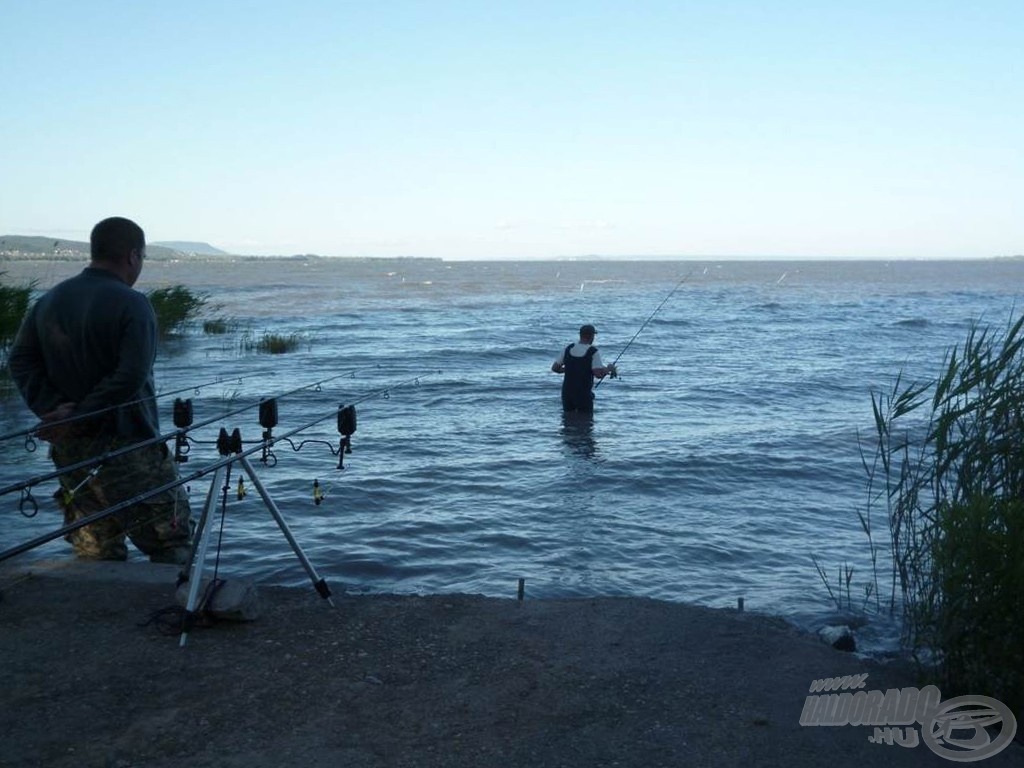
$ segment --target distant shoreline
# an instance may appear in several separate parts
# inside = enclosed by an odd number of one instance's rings
[[[147,259],[156,262],[175,262],[179,261],[198,262],[283,261],[345,260],[350,261],[423,261],[440,262],[445,260],[439,257],[396,256],[392,257],[357,256],[323,256],[312,254],[285,256],[280,255],[266,256],[225,254],[221,255],[176,253],[171,255],[147,254]],[[0,263],[9,262],[84,262],[89,260],[89,254],[85,252],[72,252],[49,255],[36,253],[0,252]]]
[[[757,255],[679,255],[626,254],[622,255],[585,254],[541,257],[518,257],[500,258],[492,257],[448,259],[436,256],[399,255],[389,256],[361,255],[328,255],[312,253],[262,255],[229,253],[208,243],[195,241],[154,241],[147,244],[147,258],[156,261],[224,262],[239,261],[307,261],[330,260],[367,261],[485,262],[682,262],[694,263],[727,261],[734,262],[946,262],[1000,260],[1024,260],[1024,254],[980,256],[942,257],[865,257]],[[0,261],[74,261],[89,260],[89,246],[87,242],[40,236],[0,235]]]
[[[175,253],[171,255],[149,254],[148,258],[155,262],[192,262],[201,263],[319,261],[378,262],[437,262],[446,263],[469,262],[549,262],[553,263],[576,262],[674,262],[694,264],[716,262],[742,263],[747,262],[772,263],[894,263],[982,263],[996,261],[1024,261],[1024,254],[969,257],[941,257],[927,258],[913,257],[891,258],[850,257],[722,256],[667,257],[651,256],[601,256],[447,259],[440,257],[412,256],[327,256],[315,254],[262,256],[229,254],[221,255]],[[54,255],[0,251],[0,264],[19,262],[86,262],[89,258],[88,252],[68,252]]]

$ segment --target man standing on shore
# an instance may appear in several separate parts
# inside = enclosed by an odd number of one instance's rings
[[[575,412],[589,414],[593,412],[593,391],[595,378],[602,379],[607,375],[614,377],[617,373],[614,364],[605,367],[598,350],[593,344],[596,330],[592,324],[585,324],[580,329],[578,342],[567,346],[561,355],[552,365],[551,370],[556,373],[564,374],[561,391],[562,404],[564,412]]]
[[[146,296],[132,288],[140,276],[145,258],[145,237],[142,228],[126,218],[112,217],[97,223],[90,236],[91,263],[78,276],[65,280],[44,294],[29,310],[8,356],[11,375],[28,406],[43,421],[35,434],[51,443],[50,456],[58,470],[156,437],[160,434],[153,376],[157,339],[156,317]],[[186,492],[179,486],[65,535],[80,558],[121,561],[127,558],[126,536],[154,562],[185,564],[190,552],[190,510]],[[178,478],[177,470],[165,443],[158,442],[61,476],[61,490],[56,494],[67,525]]]

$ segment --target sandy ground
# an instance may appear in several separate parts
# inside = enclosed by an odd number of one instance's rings
[[[154,611],[172,605],[177,568],[144,563],[84,564],[72,562],[0,570],[0,766],[214,766],[264,768],[283,766],[637,766],[941,766],[953,765],[922,745],[911,748],[869,742],[871,726],[801,727],[799,719],[812,679],[867,672],[867,690],[914,685],[908,671],[845,654],[770,617],[640,599],[508,600],[465,595],[333,597],[334,608],[310,589],[259,588],[261,617],[250,623],[220,623],[192,631],[185,646],[144,622]],[[1018,741],[981,766],[1024,766],[1024,747]]]

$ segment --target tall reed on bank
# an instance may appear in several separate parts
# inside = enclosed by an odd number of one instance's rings
[[[864,454],[869,489],[867,509],[859,518],[871,545],[877,607],[885,607],[877,595],[880,546],[871,527],[872,512],[882,506],[888,523],[891,588],[887,608],[902,612],[904,641],[932,680],[941,683],[947,695],[978,694],[996,697],[1020,714],[1024,706],[1024,565],[1024,316],[999,331],[973,324],[963,344],[950,349],[934,382],[905,384],[900,377],[889,392],[872,396],[876,440],[873,455]]]

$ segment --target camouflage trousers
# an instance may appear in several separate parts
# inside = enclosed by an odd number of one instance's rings
[[[179,486],[150,497],[133,505],[65,535],[78,556],[91,559],[122,560],[127,558],[126,535],[139,550],[160,562],[184,563],[188,556],[191,536],[189,500],[184,488]],[[109,459],[102,464],[65,473],[60,479],[61,488],[54,494],[64,513],[65,525],[70,524],[178,479],[177,468],[164,443],[159,443]],[[58,469],[113,451],[127,444],[105,437],[73,437],[51,443],[50,457]]]

